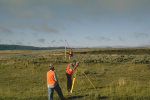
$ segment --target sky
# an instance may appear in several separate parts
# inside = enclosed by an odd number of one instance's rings
[[[0,44],[12,44],[32,46],[41,47],[56,47],[65,45],[65,40],[67,40],[67,46],[70,47],[119,47],[146,46],[150,46],[150,0],[0,0]]]

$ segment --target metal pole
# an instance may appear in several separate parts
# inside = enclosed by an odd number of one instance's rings
[[[66,57],[66,39],[65,41],[65,59]]]

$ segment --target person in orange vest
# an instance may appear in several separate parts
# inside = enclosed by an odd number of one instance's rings
[[[72,85],[72,75],[74,70],[78,67],[79,63],[77,62],[75,61],[77,60],[73,60],[72,63],[68,64],[67,68],[66,69],[67,83],[67,88],[68,92],[70,92]]]
[[[65,100],[65,99],[63,95],[60,87],[58,83],[58,80],[56,74],[54,70],[55,70],[53,64],[52,66],[51,64],[50,69],[47,73],[47,80],[48,94],[48,100],[53,100],[53,95],[54,89],[56,91],[58,95],[61,100]]]
[[[71,48],[69,51],[69,61],[72,56],[73,58],[73,52]]]

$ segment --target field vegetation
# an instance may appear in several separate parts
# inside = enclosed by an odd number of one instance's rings
[[[49,64],[54,64],[59,81],[60,86],[63,92],[63,93],[67,100],[127,100],[150,100],[150,48],[132,48],[114,49],[110,48],[106,49],[93,49],[73,49],[74,53],[74,57],[69,61],[67,56],[66,60],[64,57],[64,49],[50,50],[8,50],[0,51],[0,100],[47,100],[46,72],[49,70]],[[66,83],[65,69],[68,63],[72,62],[72,59],[76,59],[80,62],[80,66],[78,68],[77,75],[74,88],[73,93],[71,94],[67,92]],[[95,90],[85,76],[84,73],[92,82],[96,88]],[[59,99],[56,93],[54,93],[54,100],[59,100]]]

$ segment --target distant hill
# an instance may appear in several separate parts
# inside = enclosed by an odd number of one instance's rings
[[[0,44],[0,50],[44,50],[57,49],[64,49],[64,47],[39,47],[29,46],[15,45],[10,45]]]

